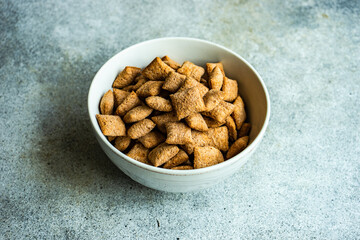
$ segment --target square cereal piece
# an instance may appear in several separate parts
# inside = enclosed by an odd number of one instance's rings
[[[128,95],[129,97],[130,92],[115,88],[113,88],[114,96],[114,101],[115,109],[125,100]]]
[[[225,124],[225,122],[218,122],[215,120],[209,117],[203,116],[203,118],[206,123],[209,129],[210,128],[216,128],[221,126]]]
[[[206,146],[204,147],[195,147],[194,152],[194,167],[195,169],[207,167],[223,162],[224,160],[222,153],[216,148],[210,146]]]
[[[148,158],[155,167],[157,167],[167,162],[179,152],[179,148],[175,145],[170,145],[166,143],[162,143],[155,148],[149,153]]]
[[[211,89],[220,90],[221,90],[223,84],[224,78],[224,77],[219,67],[217,65],[209,75],[209,84],[211,88]]]
[[[175,61],[171,59],[171,58],[166,55],[166,57],[165,55],[162,59],[161,57],[161,60],[175,70],[176,70],[181,67],[181,65]]]
[[[183,166],[178,166],[170,168],[173,170],[190,170],[194,169],[192,166],[188,165],[181,165]]]
[[[114,143],[114,147],[118,149],[118,150],[123,152],[125,150],[128,148],[131,142],[131,139],[127,136],[118,136],[120,137],[116,137]]]
[[[174,94],[170,95],[170,96],[174,110],[175,109],[178,119],[179,120],[180,120],[186,117],[195,112],[201,111],[201,110],[205,109],[205,106],[202,98],[199,92],[198,88],[194,87],[192,88],[188,88],[181,91],[179,91]]]
[[[154,81],[159,80],[164,80],[165,78],[169,73],[169,72],[174,71],[172,68],[165,63],[158,57],[157,57],[142,71],[142,75],[143,75],[147,78]]]
[[[196,112],[197,113],[194,113],[185,118],[186,123],[187,123],[190,128],[200,131],[207,131],[208,129],[208,127],[204,119],[201,114]]]
[[[206,93],[203,99],[205,99],[204,100],[206,111],[210,111],[214,109],[223,99],[224,97],[224,93],[221,91],[216,90],[212,89]]]
[[[235,141],[237,138],[237,134],[236,125],[234,119],[230,116],[229,115],[226,119],[226,127],[227,127],[229,132],[229,136],[232,141]]]
[[[165,163],[163,167],[169,169],[170,169],[186,162],[189,158],[189,157],[186,153],[186,152],[180,149],[178,153],[172,158],[169,161]]]
[[[232,115],[235,121],[238,130],[239,129],[240,129],[246,118],[245,106],[243,101],[241,97],[239,96],[238,96],[233,103],[234,107],[235,105],[234,111]]]
[[[249,136],[249,133],[251,128],[251,124],[249,123],[243,123],[239,131],[238,130],[238,135],[239,139],[240,137]]]
[[[97,114],[96,117],[102,132],[105,136],[125,136],[126,134],[126,130],[125,125],[121,118],[119,116],[109,115],[103,115]]]
[[[165,82],[161,81],[148,81],[142,85],[136,92],[139,97],[145,97],[159,95],[160,92],[163,84]]]
[[[210,146],[213,146],[217,148],[222,151],[227,151],[229,148],[229,140],[228,142],[229,137],[228,130],[226,126],[221,126],[223,127],[213,128],[209,128],[209,130],[207,132],[208,137],[212,140],[212,145]]]
[[[136,143],[126,155],[140,162],[150,165],[152,165],[149,161],[148,159],[149,149],[145,147],[140,143]]]
[[[151,96],[147,98],[146,97],[145,101],[148,106],[153,109],[160,111],[166,112],[170,112],[173,110],[172,105],[170,101],[170,100],[163,98],[159,96]]]
[[[166,133],[166,128],[165,124],[169,122],[178,122],[178,120],[177,116],[175,112],[169,112],[164,114],[151,117],[151,120],[156,123],[157,128],[161,131],[161,132]]]
[[[168,76],[166,77],[163,85],[162,88],[169,91],[174,93],[174,92],[178,91],[178,90],[183,84],[186,78],[186,76],[176,72],[170,72]]]
[[[223,68],[223,64],[220,62],[216,63],[206,63],[206,70],[209,75],[210,75],[210,74],[216,66],[219,67],[224,77],[225,77],[225,73]]]
[[[208,136],[207,132],[202,132],[194,130],[192,130],[191,133],[193,141],[193,143],[182,145],[183,149],[189,154],[192,154],[195,146],[210,146],[214,145],[212,139]]]
[[[111,115],[113,113],[114,103],[114,95],[112,91],[110,90],[108,90],[103,96],[101,99],[100,104],[100,113],[104,115]]]
[[[156,126],[154,122],[149,119],[144,119],[134,124],[128,129],[127,134],[131,139],[137,139],[147,134]]]
[[[184,82],[182,86],[179,90],[179,91],[183,90],[187,88],[197,87],[202,98],[209,90],[206,86],[205,86],[199,82],[194,79],[195,78],[187,77]]]
[[[249,139],[249,138],[247,135],[236,140],[231,146],[226,155],[227,160],[228,159],[231,158],[236,155],[238,154],[245,149],[248,143]]]
[[[136,67],[126,66],[124,70],[119,73],[113,83],[113,88],[122,88],[127,86],[131,84],[134,80],[139,73],[140,75],[141,69]]]
[[[203,68],[192,63],[188,61],[185,61],[181,67],[181,68],[178,69],[177,72],[185,75],[189,77],[191,77],[198,81],[200,81],[201,78],[205,71],[204,68]]]
[[[209,116],[219,122],[225,122],[226,118],[232,114],[234,110],[235,106],[233,104],[223,101],[221,101],[214,109],[207,113],[203,113],[205,114],[208,116]]]
[[[164,142],[166,138],[165,137],[163,134],[155,130],[154,130],[143,136],[138,139],[145,147],[149,148],[153,148],[160,144],[160,143]]]
[[[140,105],[142,103],[135,92],[131,92],[123,101],[117,108],[115,112],[116,115],[123,116],[130,110],[135,107]]]
[[[227,101],[231,102],[235,100],[238,95],[238,84],[236,80],[232,80],[226,77],[224,77],[224,81],[223,83],[222,90],[224,93],[224,100]]]
[[[193,142],[191,132],[191,128],[190,128],[183,123],[177,122],[169,122],[171,123],[166,123],[167,136],[166,143],[171,144],[178,144],[182,145]]]
[[[147,106],[143,105],[139,106],[138,106],[128,111],[123,118],[124,122],[127,123],[131,123],[139,121],[144,119],[150,115],[152,113],[153,109]]]

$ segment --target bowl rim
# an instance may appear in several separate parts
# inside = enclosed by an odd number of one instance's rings
[[[253,66],[237,53],[221,45],[203,39],[184,37],[164,37],[144,41],[130,46],[117,53],[105,62],[96,73],[89,87],[87,100],[88,104],[88,112],[91,124],[95,132],[110,150],[117,155],[129,163],[136,166],[151,172],[167,175],[183,176],[196,175],[216,171],[221,168],[225,168],[233,164],[252,152],[260,142],[264,135],[268,125],[270,117],[270,100],[268,91],[262,78]],[[160,168],[143,163],[129,157],[125,154],[115,148],[102,133],[95,117],[91,115],[90,94],[94,86],[94,80],[98,78],[103,69],[106,65],[120,54],[126,51],[129,51],[141,45],[164,41],[170,41],[177,40],[195,42],[212,45],[233,55],[238,58],[250,68],[259,80],[265,94],[266,104],[266,114],[264,123],[260,131],[253,141],[241,152],[228,160],[212,166],[204,168],[187,170],[176,170]]]

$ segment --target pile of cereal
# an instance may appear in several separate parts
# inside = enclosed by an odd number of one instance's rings
[[[207,63],[205,69],[186,60],[182,65],[166,56],[162,58],[157,57],[144,69],[128,66],[119,73],[113,83],[113,91],[106,92],[100,102],[100,113],[96,117],[102,132],[116,148],[130,157],[143,163],[163,168],[184,170],[202,168],[217,164],[236,155],[246,148],[249,140],[250,123],[245,123],[246,115],[243,99],[238,95],[238,86],[237,81],[226,78],[222,63]]]

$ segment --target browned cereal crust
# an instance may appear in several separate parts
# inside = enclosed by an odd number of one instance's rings
[[[221,91],[212,89],[206,93],[204,97],[204,104],[205,102],[206,111],[210,111],[214,109],[223,99],[224,97],[224,93]]]
[[[146,147],[149,148],[153,148],[160,144],[161,143],[165,141],[165,136],[159,132],[155,130],[154,130],[150,132],[142,137],[141,136],[138,140]]]
[[[96,117],[102,132],[105,136],[125,136],[126,134],[126,130],[125,125],[122,120],[119,116],[109,115],[103,115],[97,114]]]
[[[111,115],[113,113],[114,103],[114,95],[112,91],[110,90],[108,90],[103,96],[101,99],[100,104],[100,113],[104,115]]]
[[[195,78],[187,77],[184,82],[182,86],[179,90],[180,91],[185,90],[183,89],[195,87],[198,88],[199,92],[202,98],[209,90],[206,86],[205,86],[199,82],[194,79]]]
[[[223,127],[213,128],[209,128],[209,130],[207,132],[208,137],[212,140],[212,146],[213,146],[222,151],[227,151],[229,148],[229,142],[228,138],[229,138],[228,130],[226,126],[221,126]]]
[[[196,112],[197,113],[194,113],[185,118],[186,123],[187,123],[190,128],[200,131],[207,131],[208,129],[208,127],[204,119],[201,114]]]
[[[163,167],[169,169],[170,169],[186,162],[189,158],[189,157],[186,153],[186,152],[180,149],[178,153],[175,156],[165,163]]]
[[[235,105],[234,111],[232,115],[234,119],[238,130],[240,129],[246,118],[245,106],[243,101],[241,97],[239,95],[233,103],[234,107]]]
[[[118,74],[118,75],[113,83],[113,88],[122,88],[127,86],[131,84],[135,78],[141,71],[141,69],[136,67],[126,66],[124,70]]]
[[[160,115],[151,117],[152,121],[156,123],[157,127],[161,132],[166,133],[166,129],[165,124],[169,122],[176,122],[178,121],[177,116],[174,112],[171,112]]]
[[[238,132],[238,136],[239,138],[244,136],[248,136],[251,128],[251,124],[249,123],[243,123],[239,131]]]
[[[140,143],[136,143],[126,155],[140,162],[150,165],[152,165],[149,161],[148,159],[149,149],[145,147]]]
[[[249,139],[249,137],[247,136],[245,136],[238,139],[232,144],[227,153],[226,156],[227,159],[231,158],[236,155],[238,154],[245,149],[248,143]]]
[[[170,96],[174,110],[175,109],[178,119],[180,120],[186,117],[195,112],[196,112],[200,111],[205,108],[205,106],[202,98],[200,95],[198,88],[194,87],[192,88],[188,88],[181,91],[179,91],[174,94],[170,95]]]
[[[128,136],[132,139],[136,139],[146,135],[147,134],[157,125],[154,122],[149,119],[144,119],[138,122],[137,122],[130,127],[127,132]]]
[[[210,128],[216,128],[221,126],[225,124],[225,122],[218,122],[215,120],[211,118],[204,116],[203,117],[203,118],[206,123],[209,129]]]
[[[173,110],[172,105],[170,101],[171,100],[168,100],[159,96],[151,96],[147,98],[146,97],[145,101],[149,107],[156,110],[165,112],[169,112]]]
[[[124,116],[128,111],[137,106],[141,104],[141,102],[136,93],[135,92],[131,92],[117,108],[115,114],[119,115],[120,116]]]
[[[217,65],[209,75],[209,84],[212,89],[217,90],[221,90],[223,83],[224,76],[223,75],[220,68]]]
[[[120,89],[114,88],[113,88],[115,105],[115,109],[125,100],[128,95],[129,97],[130,92],[125,91]]]
[[[194,130],[192,130],[191,133],[193,141],[194,142],[190,144],[186,144],[182,146],[185,151],[189,154],[192,154],[195,146],[209,146],[214,145],[212,139],[208,136],[207,132],[202,132]]]
[[[171,59],[171,58],[166,55],[166,57],[165,55],[162,59],[161,57],[161,60],[175,70],[176,70],[181,67],[181,65],[175,61]]]
[[[210,146],[206,146],[204,147],[195,147],[194,152],[194,167],[195,169],[207,167],[223,162],[224,160],[222,153],[216,148]]]
[[[131,139],[127,136],[118,136],[120,137],[116,137],[114,143],[114,147],[118,149],[119,151],[123,151],[127,149],[131,142]]]
[[[226,119],[226,125],[228,129],[229,133],[229,136],[234,142],[237,138],[237,134],[236,125],[234,119],[230,116],[229,115]]]
[[[178,144],[182,145],[190,143],[193,143],[191,132],[191,128],[190,128],[183,123],[177,122],[169,122],[171,123],[166,123],[167,136],[166,143],[171,144]]]
[[[174,71],[172,68],[165,63],[158,57],[156,57],[142,72],[143,75],[149,79],[154,81],[155,80],[164,80],[165,78],[169,73],[169,72]]]
[[[166,143],[162,143],[155,148],[149,153],[148,158],[155,167],[157,167],[163,164],[168,161],[173,157],[179,152],[179,148],[175,145],[170,145]]]
[[[162,86],[164,82],[162,81],[148,81],[142,85],[136,92],[139,97],[145,97],[158,95],[160,93]]]
[[[124,122],[127,123],[131,123],[139,121],[144,119],[150,115],[152,113],[153,109],[147,106],[143,105],[142,106],[138,106],[134,108],[127,112],[123,118]]]
[[[224,93],[224,100],[227,101],[231,102],[235,100],[238,95],[238,84],[236,80],[232,80],[226,77],[224,77],[224,81],[223,83],[222,90]]]
[[[181,67],[176,71],[189,77],[191,77],[195,79],[195,80],[200,81],[201,77],[204,73],[205,72],[204,68],[203,68],[192,63],[188,61],[185,61]]]
[[[223,101],[221,101],[214,109],[207,113],[205,112],[203,113],[219,122],[225,122],[226,118],[232,113],[233,113],[235,107],[233,104]]]
[[[217,65],[220,69],[224,77],[225,77],[225,74],[222,63],[220,62],[216,63],[206,63],[206,69],[208,74],[210,75],[210,74]]]
[[[186,78],[186,76],[176,72],[170,72],[168,76],[165,79],[165,81],[162,87],[162,88],[171,92],[176,92],[183,84]]]

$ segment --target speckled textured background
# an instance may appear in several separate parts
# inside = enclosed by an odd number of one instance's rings
[[[356,0],[312,1],[289,1],[271,0],[262,2],[248,1],[80,1],[5,1],[0,1],[0,158],[1,162],[0,177],[0,239],[7,239],[260,239],[360,239],[360,98],[360,2]],[[213,188],[189,194],[172,194],[155,191],[135,183],[114,166],[100,148],[92,134],[87,115],[87,92],[94,75],[106,60],[123,49],[141,41],[165,36],[181,36],[201,38],[221,44],[237,52],[250,62],[263,77],[270,94],[272,105],[272,115],[266,136],[251,160],[234,176]]]

